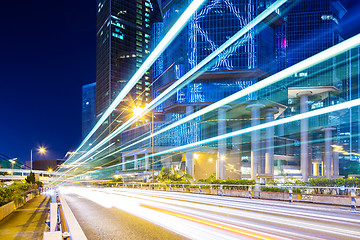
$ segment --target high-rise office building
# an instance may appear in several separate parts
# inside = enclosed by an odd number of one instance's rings
[[[88,134],[94,126],[96,123],[96,83],[89,83],[91,84],[84,85],[82,88],[82,139],[84,139]]]
[[[178,91],[154,111],[163,115],[163,124],[176,121],[227,96],[244,89],[261,80],[276,70],[276,64],[273,60],[278,53],[277,48],[277,35],[282,29],[284,22],[278,14],[274,13],[271,17],[277,21],[264,21],[255,29],[251,30],[224,53],[220,54],[215,64],[207,67],[202,75]],[[154,95],[156,96],[191,69],[193,68],[252,20],[272,3],[270,1],[250,1],[208,1],[190,20],[188,24],[158,60],[154,68]],[[153,143],[156,147],[155,151],[176,146],[187,144],[212,137],[220,133],[226,133],[229,129],[238,127],[239,123],[224,125],[226,118],[222,109],[220,115],[215,117],[203,116],[199,117],[195,120],[177,127],[172,131],[155,138]],[[194,156],[200,156],[202,151],[185,151],[177,155],[160,157],[154,161],[168,168],[172,162],[186,162],[186,169],[188,173],[199,178],[205,178],[214,172],[199,170],[208,163],[203,162],[199,165],[199,161],[195,161]],[[168,31],[174,21],[188,5],[190,1],[162,1],[161,7],[163,15],[163,22],[154,24],[154,37],[155,41]],[[249,105],[260,98],[255,94],[249,94],[234,105],[234,112],[245,111],[245,105]],[[218,146],[220,154],[225,154],[227,148],[232,147],[222,141],[215,144],[212,153],[215,157]],[[274,97],[269,93],[266,98],[262,99],[267,107],[280,105],[273,101]],[[219,178],[225,178],[225,169],[221,168],[219,172]],[[239,168],[241,157],[237,155],[238,162],[234,167]],[[139,136],[147,131],[145,127],[143,132],[138,132]],[[219,125],[213,125],[220,118]],[[219,163],[219,166],[223,167],[226,163]],[[246,110],[245,114],[249,115],[251,111]],[[239,148],[233,151],[239,154]],[[234,149],[238,147],[239,142],[237,142]],[[127,132],[128,140],[131,134]],[[134,150],[140,146],[133,146]]]
[[[99,118],[109,106],[150,53],[152,47],[151,43],[152,33],[152,24],[158,13],[157,1],[148,0],[97,0],[97,47],[96,86],[96,110],[97,118]],[[132,113],[134,107],[141,107],[145,104],[151,101],[151,75],[148,71],[139,81],[111,116],[105,122],[102,127],[101,132],[106,129],[105,135],[117,126],[122,124],[127,117]]]
[[[212,112],[198,117],[169,131],[156,136],[154,140],[131,147],[126,154],[131,163],[124,168],[129,169],[142,169],[139,167],[158,169],[162,166],[169,167],[175,162],[185,166],[188,173],[198,178],[206,178],[216,171],[219,178],[248,178],[263,180],[280,176],[292,176],[306,180],[310,177],[337,177],[339,173],[339,156],[332,145],[344,143],[344,149],[353,148],[358,138],[349,140],[352,131],[357,134],[359,130],[358,124],[350,124],[358,113],[353,111],[325,114],[311,118],[245,134],[161,156],[156,156],[152,167],[147,164],[133,163],[138,157],[150,153],[143,149],[155,146],[155,152],[160,152],[166,149],[193,143],[230,132],[282,118],[337,104],[351,99],[356,85],[359,79],[349,80],[350,72],[359,67],[355,63],[347,64],[348,56],[342,55],[295,74],[278,83],[248,95]],[[342,41],[340,30],[340,22],[346,11],[339,0],[304,1],[291,1],[285,6],[273,13],[255,28],[217,57],[216,62],[204,69],[203,73],[174,94],[156,109],[157,114],[162,114],[164,121],[157,123],[164,125],[178,120],[236,92],[240,91],[287,67],[291,66]],[[227,1],[215,0],[207,2],[190,20],[188,25],[173,42],[156,62],[153,73],[155,79],[153,92],[156,96],[200,62],[270,5],[274,0],[255,0]],[[154,39],[156,43],[167,32],[174,21],[188,4],[187,0],[162,1],[163,22],[154,24]],[[123,133],[126,139],[140,138],[150,131],[146,127]]]

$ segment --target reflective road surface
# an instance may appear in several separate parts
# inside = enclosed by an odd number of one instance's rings
[[[98,189],[94,188],[66,187],[61,190],[74,214],[89,239],[223,239],[360,239],[360,211],[350,213],[350,208],[297,203],[227,197],[201,195],[186,193],[181,193],[128,189],[108,188]]]

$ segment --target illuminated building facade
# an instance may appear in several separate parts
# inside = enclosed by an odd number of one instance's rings
[[[291,66],[342,41],[340,33],[340,22],[346,11],[339,0],[306,1],[293,1],[272,14],[223,53],[219,55],[214,63],[205,67],[197,77],[156,108],[155,113],[159,115],[157,124],[163,126],[175,122],[232,94],[248,87],[283,69]],[[292,176],[306,181],[310,177],[339,177],[339,154],[333,150],[333,145],[342,145],[345,151],[351,152],[359,145],[358,137],[348,137],[359,133],[358,120],[354,121],[354,116],[358,116],[358,111],[349,110],[341,113],[327,114],[267,129],[255,131],[248,134],[193,147],[179,152],[157,157],[155,162],[167,167],[179,164],[197,179],[206,178],[216,171],[217,178],[250,178],[262,181],[279,176]],[[132,147],[127,154],[132,161],[145,152],[137,152],[137,149],[155,146],[155,152],[170,148],[193,143],[230,132],[337,104],[358,97],[358,60],[349,61],[353,53],[349,52],[298,73],[278,83],[248,95],[211,113],[206,114],[155,137],[154,141]],[[155,80],[153,94],[156,96],[194,67],[270,5],[274,1],[229,1],[213,0],[206,3],[204,7],[193,16],[187,26],[156,63],[153,74]],[[154,37],[159,40],[168,30],[172,23],[188,4],[188,1],[162,1],[163,22],[154,27]],[[143,130],[137,128],[137,133],[128,131],[123,135],[140,137],[151,129],[144,126]],[[140,166],[149,166],[149,162],[141,165],[136,162],[136,169]],[[125,169],[135,169],[129,165]]]
[[[82,138],[84,139],[94,126],[96,123],[96,83],[93,83],[85,85],[82,88]]]
[[[152,31],[152,24],[158,12],[157,1],[143,0],[130,1],[124,0],[97,0],[97,46],[96,57],[97,61],[96,66],[96,109],[97,119],[101,116],[135,72],[139,68],[150,53],[151,49]],[[151,101],[151,89],[150,91],[151,79],[150,72],[147,72],[139,81],[116,110],[102,126],[102,130],[106,129],[105,133],[109,133],[113,129],[125,122],[135,106],[140,107]]]

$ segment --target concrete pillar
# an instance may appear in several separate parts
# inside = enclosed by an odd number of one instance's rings
[[[278,134],[280,138],[278,141],[279,144],[282,145],[283,145],[279,150],[279,154],[282,155],[286,155],[286,140],[282,138],[286,137],[285,136],[285,129],[284,124],[282,124],[278,126]],[[284,113],[281,113],[278,118],[279,119],[285,118],[284,117]]]
[[[125,157],[122,157],[122,171],[125,171],[126,169],[125,161]]]
[[[138,156],[134,155],[134,170],[138,170],[138,164],[137,157]]]
[[[149,169],[149,160],[148,153],[145,153],[145,171]]]
[[[186,172],[192,176],[194,175],[194,165],[193,152],[186,152],[185,156],[186,158]],[[194,112],[194,107],[192,106],[186,106],[186,117]],[[188,123],[191,124],[191,122]],[[190,129],[189,130],[190,132]]]
[[[220,139],[222,140],[218,140],[218,162],[217,160],[218,178],[221,179],[225,179],[226,177],[226,139]],[[229,106],[223,106],[218,109],[218,136],[226,134],[226,126],[227,120],[226,113],[227,109],[232,108]]]
[[[338,177],[339,175],[339,153],[337,152],[333,152],[333,175],[334,177]]]
[[[260,132],[259,130],[257,131],[252,131],[251,134],[251,179],[257,179],[257,174],[259,173],[260,163]],[[260,109],[264,107],[265,105],[257,103],[247,106],[247,110],[251,110],[251,126],[256,126],[260,124]]]
[[[233,156],[235,167],[236,169],[241,170],[241,166],[242,150],[242,135],[237,135],[232,138],[232,142],[233,146],[232,148],[233,152]],[[232,130],[235,131],[241,130],[241,124],[240,120],[239,122],[236,121],[232,126]]]
[[[301,134],[300,138],[301,144],[301,154],[300,161],[302,177],[304,182],[308,182],[309,171],[308,173],[309,165],[309,160],[308,155],[309,157],[308,148],[308,119],[306,118],[301,120]],[[308,96],[312,94],[312,92],[310,91],[305,91],[297,94],[298,97],[300,97],[300,113],[304,113],[308,112]]]
[[[328,127],[321,130],[324,131],[324,135],[325,149],[324,160],[325,174],[326,178],[331,178],[332,174],[331,169],[332,149],[332,146],[331,148],[332,142],[332,131],[336,129],[335,128]]]
[[[266,140],[265,169],[265,173],[268,174],[274,175],[274,127],[270,127],[266,128]],[[270,122],[274,121],[274,113],[278,112],[278,108],[271,108],[266,110],[266,122]]]

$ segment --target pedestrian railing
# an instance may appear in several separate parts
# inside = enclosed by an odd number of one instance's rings
[[[303,202],[327,204],[335,205],[350,206],[352,210],[356,210],[356,207],[360,207],[359,203],[356,203],[356,199],[360,197],[360,188],[354,187],[348,187],[342,186],[336,187],[314,186],[291,185],[285,184],[276,184],[278,185],[268,184],[242,185],[224,184],[219,184],[169,183],[140,183],[135,182],[131,183],[126,183],[118,184],[117,187],[147,190],[154,191],[161,191],[187,193],[212,195],[225,196],[240,197],[252,199],[267,199],[294,202]]]

